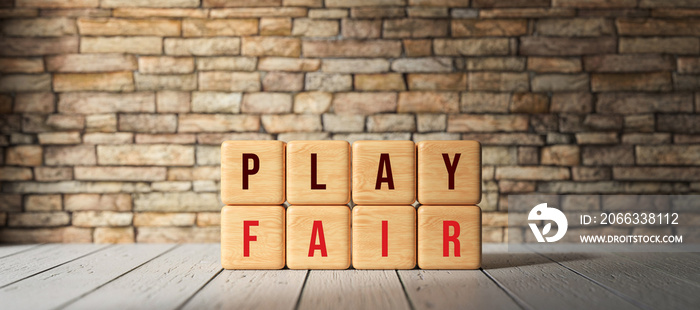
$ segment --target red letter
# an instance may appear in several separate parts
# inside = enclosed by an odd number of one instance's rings
[[[447,153],[443,153],[442,155],[448,172],[449,177],[449,181],[448,188],[451,190],[453,190],[455,186],[454,184],[455,182],[455,171],[461,155],[460,153],[455,153],[455,158],[453,163],[450,163],[448,154]]]
[[[327,185],[323,184],[318,184],[317,179],[317,154],[312,152],[311,157],[311,189],[318,189],[325,190]]]
[[[242,165],[243,163],[242,169],[243,173],[242,174],[242,188],[245,190],[249,189],[249,175],[256,174],[259,170],[259,158],[257,155],[249,153],[243,153],[242,156]],[[253,168],[251,169],[247,168],[249,167],[248,163],[251,158],[253,161]]]
[[[454,242],[454,249],[455,257],[460,257],[460,242],[458,238],[460,234],[460,226],[458,222],[454,221],[443,221],[443,257],[449,257],[449,242]],[[454,227],[454,234],[450,236],[449,233],[449,227]]]
[[[257,241],[257,236],[251,236],[250,233],[250,226],[259,226],[259,221],[244,221],[243,224],[243,233],[244,249],[243,256],[245,257],[249,257],[250,251],[250,242],[253,241]]]
[[[323,230],[322,221],[315,220],[313,224],[312,233],[309,250],[308,257],[313,257],[316,249],[320,249],[322,257],[327,257],[327,253],[324,234]],[[315,241],[317,236],[320,244],[317,245]]]
[[[389,154],[383,152],[380,157],[378,172],[377,179],[375,187],[376,190],[380,190],[382,182],[387,182],[389,190],[394,190],[394,185],[391,167],[390,161]],[[385,179],[383,176],[383,167],[386,166],[387,176]]]
[[[388,221],[382,221],[382,257],[387,257],[388,255]]]

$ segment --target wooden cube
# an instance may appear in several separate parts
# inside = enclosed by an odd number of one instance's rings
[[[287,199],[290,204],[324,205],[347,204],[350,200],[350,144],[346,141],[290,141],[287,145],[287,176],[286,189]]]
[[[406,206],[355,206],[352,210],[352,263],[355,269],[411,269],[415,267],[416,261],[416,210],[412,205]]]
[[[224,204],[254,205],[261,204],[282,204],[285,200],[285,143],[280,141],[225,141],[221,147],[221,199]]]
[[[480,267],[481,261],[481,209],[477,206],[420,206],[417,213],[418,239],[418,266],[422,269],[476,269]]]
[[[350,230],[351,222],[349,206],[289,206],[287,212],[287,266],[291,269],[347,269],[350,265]]]
[[[422,141],[417,144],[417,199],[421,204],[462,205],[479,203],[481,199],[481,148],[479,142],[475,141]]]
[[[221,257],[222,267],[226,269],[280,269],[285,267],[285,210],[283,206],[225,206],[221,212]]]
[[[415,203],[415,144],[411,141],[355,141],[352,147],[352,197],[355,204],[362,205],[405,205]]]

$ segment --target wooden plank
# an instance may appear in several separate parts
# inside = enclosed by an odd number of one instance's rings
[[[696,308],[700,302],[699,285],[669,275],[616,255],[603,253],[594,254],[544,254],[548,257],[613,291],[630,301],[651,308],[676,309],[685,309]]]
[[[410,307],[398,276],[394,270],[311,270],[299,302],[299,309],[409,309]]]
[[[700,284],[700,261],[696,253],[689,253],[677,252],[675,253],[616,253],[616,254],[655,269],[685,280]]]
[[[190,300],[181,309],[294,309],[305,281],[308,271],[304,270],[224,270],[209,283]]]
[[[8,285],[12,283],[39,273],[56,266],[107,247],[106,245],[83,244],[68,244],[64,245],[58,244],[42,245],[17,254],[0,259],[0,288]]]
[[[135,245],[121,245],[113,246],[101,251],[96,252],[0,289],[0,298],[3,302],[3,307],[10,309],[45,309],[58,307],[95,289],[109,282],[174,247],[174,245],[142,244]]]
[[[66,309],[98,309],[107,304],[114,309],[135,309],[142,308],[146,305],[152,305],[162,309],[175,309],[193,295],[221,270],[219,244],[190,244],[181,246],[161,256],[101,287],[67,306]]]
[[[637,307],[600,286],[564,267],[538,254],[530,253],[490,253],[484,255],[484,271],[504,286],[510,293],[515,295],[529,306],[535,309],[594,309],[599,308],[636,309]]]
[[[25,245],[0,245],[0,258],[3,258],[7,256],[13,255],[32,248],[39,246],[40,245],[32,244],[29,244]]]
[[[503,290],[480,270],[400,270],[398,273],[405,287],[406,292],[415,309],[520,309],[519,305]]]

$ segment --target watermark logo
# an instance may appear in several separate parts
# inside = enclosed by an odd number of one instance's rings
[[[541,232],[536,223],[528,223],[538,242],[555,242],[561,239],[566,233],[568,226],[568,222],[564,214],[558,209],[547,207],[547,203],[542,203],[537,205],[529,212],[528,219],[530,221],[542,220],[545,221],[552,221],[556,223],[557,227],[557,233],[552,236],[544,237],[546,235],[551,231],[552,222],[546,223]]]

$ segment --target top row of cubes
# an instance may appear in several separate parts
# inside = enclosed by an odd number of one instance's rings
[[[286,144],[280,141],[225,141],[221,148],[221,201],[228,205],[281,205],[285,200],[294,205],[343,205],[349,203],[351,196],[354,203],[360,205],[405,205],[414,203],[417,199],[422,204],[462,205],[479,203],[481,198],[481,149],[478,141],[423,141],[415,144],[411,141],[357,141],[352,144],[352,149],[347,141],[292,141]]]

